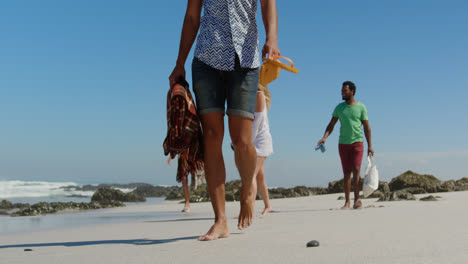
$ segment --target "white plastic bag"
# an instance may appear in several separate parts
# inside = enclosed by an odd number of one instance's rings
[[[367,157],[368,161],[368,164],[365,171],[365,176],[363,186],[363,193],[364,197],[368,197],[370,195],[376,190],[378,189],[379,182],[379,178],[378,171],[377,169],[373,158],[371,154]]]

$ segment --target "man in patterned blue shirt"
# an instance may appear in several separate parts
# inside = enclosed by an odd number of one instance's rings
[[[251,140],[252,122],[254,115],[260,65],[258,32],[256,18],[257,0],[188,0],[187,8],[183,25],[178,56],[175,67],[169,78],[171,87],[176,81],[185,79],[185,62],[199,30],[192,66],[193,88],[203,130],[205,172],[209,192],[215,216],[215,222],[205,235],[200,236],[199,240],[212,240],[229,236],[225,211],[225,185],[226,175],[222,151],[222,145],[224,134],[224,113],[228,114],[229,131],[234,148],[236,164],[240,174],[242,183],[240,201],[241,207],[238,220],[238,229],[244,229],[251,225],[253,219],[254,199],[252,191],[252,185],[256,162],[256,152]],[[262,16],[266,32],[266,40],[262,52],[262,57],[280,55],[277,40],[278,25],[276,4],[275,0],[260,0]],[[200,15],[203,8],[203,16]]]

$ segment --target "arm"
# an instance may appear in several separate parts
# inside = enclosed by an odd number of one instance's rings
[[[268,54],[269,57],[276,56],[280,55],[278,44],[278,20],[276,4],[276,0],[260,0],[263,23],[265,28],[266,34],[266,40],[264,46],[262,50],[262,58]]]
[[[171,87],[177,80],[181,79],[185,79],[185,70],[184,65],[191,48],[195,40],[200,24],[200,20],[202,5],[202,0],[188,0],[187,7],[182,30],[178,56],[175,67],[172,72],[169,79]]]
[[[257,92],[255,108],[255,112],[262,112],[264,110],[265,106],[265,97],[263,93],[264,92]]]
[[[374,151],[372,147],[371,133],[371,129],[368,120],[363,120],[362,123],[364,127],[364,132],[368,145],[368,155],[374,155]]]
[[[327,127],[323,137],[316,145],[325,144],[326,140],[328,137],[332,132],[336,123],[337,123],[338,119],[337,117],[332,117],[331,121],[330,122]]]

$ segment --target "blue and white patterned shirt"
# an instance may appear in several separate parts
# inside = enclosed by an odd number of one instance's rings
[[[194,55],[196,57],[203,62],[216,69],[226,71],[230,71],[234,70],[235,62],[235,56],[237,53],[242,68],[256,68],[260,66],[258,41],[258,32],[256,20],[257,4],[257,0],[203,0],[203,6],[204,12],[200,22],[200,30]]]

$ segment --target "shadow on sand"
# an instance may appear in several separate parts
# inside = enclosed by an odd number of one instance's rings
[[[214,218],[178,218],[178,219],[160,220],[155,220],[145,221],[147,223],[166,222],[176,222],[193,221],[201,221],[210,220],[214,220]]]
[[[185,240],[196,240],[199,236],[191,236],[187,237],[183,237],[166,239],[154,239],[156,240],[148,239],[142,239],[120,240],[109,240],[87,241],[68,242],[48,243],[25,244],[9,245],[0,245],[0,249],[11,248],[43,247],[62,246],[68,247],[87,246],[98,245],[121,244],[127,244],[139,246],[148,245],[153,245],[162,244],[180,241]]]

